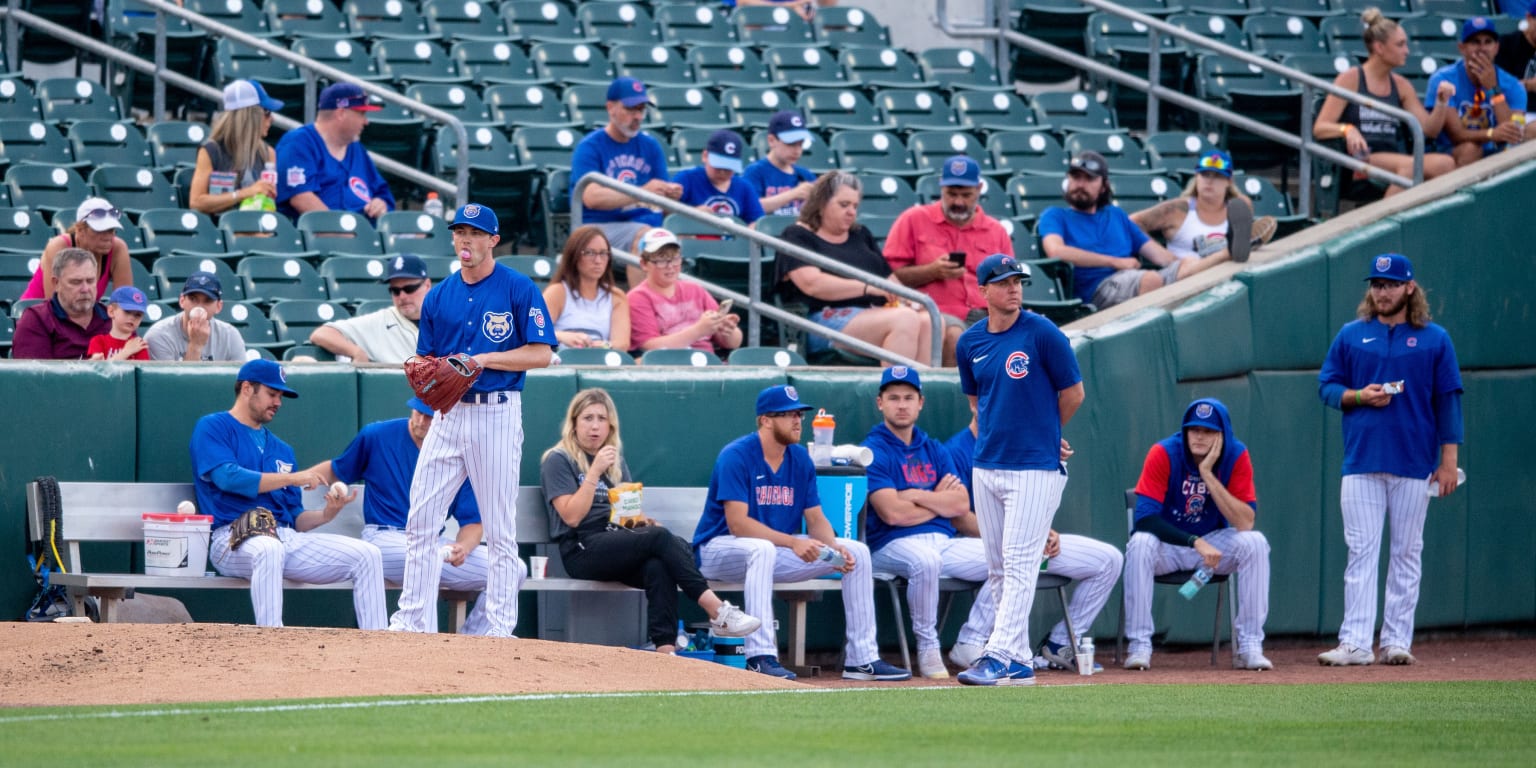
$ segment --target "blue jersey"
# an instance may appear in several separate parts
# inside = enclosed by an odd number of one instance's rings
[[[290,204],[291,197],[306,192],[315,193],[329,209],[351,211],[359,214],[372,198],[384,199],[390,211],[396,207],[392,193],[360,142],[350,143],[341,161],[336,160],[313,125],[306,125],[284,134],[276,146],[277,196],[278,211],[294,219],[300,214]]]
[[[1042,213],[1037,226],[1037,233],[1042,240],[1049,235],[1058,235],[1069,246],[1116,258],[1136,257],[1149,238],[1119,206],[1108,205],[1089,215],[1071,208],[1051,207]],[[1111,267],[1088,267],[1076,266],[1074,270],[1074,294],[1083,301],[1090,303],[1099,284],[1117,270]]]
[[[544,299],[529,278],[499,263],[488,277],[474,284],[467,284],[459,271],[434,285],[423,303],[419,324],[417,355],[444,356],[462,352],[470,355],[513,350],[530,343],[558,346]],[[473,386],[471,391],[486,392],[522,389],[525,376],[523,371],[504,371],[485,368]]]
[[[661,227],[663,217],[660,211],[638,203],[611,210],[598,210],[585,207],[575,194],[574,183],[589,172],[595,172],[635,186],[642,186],[654,179],[668,180],[669,174],[664,151],[656,139],[643,132],[627,142],[617,142],[601,128],[590,133],[579,142],[573,154],[571,176],[573,183],[571,207],[581,207],[583,223],[600,223],[634,221]]]
[[[1481,93],[1468,76],[1464,59],[1440,68],[1431,76],[1425,92],[1425,108],[1431,111],[1435,108],[1435,94],[1441,82],[1450,82],[1456,90],[1448,105],[1456,111],[1463,126],[1469,130],[1480,133],[1498,125],[1494,109],[1488,102],[1486,93]],[[1498,88],[1506,98],[1506,103],[1512,114],[1522,115],[1526,112],[1528,97],[1526,89],[1520,79],[1500,69],[1495,68]],[[1442,131],[1428,150],[1450,152],[1454,146],[1447,131]],[[1501,150],[1496,142],[1487,142],[1482,146],[1486,155]]]
[[[421,449],[409,434],[408,417],[371,423],[363,427],[340,456],[332,460],[332,468],[337,478],[347,483],[365,482],[367,490],[364,496],[364,521],[368,524],[404,529],[410,505],[410,487]],[[480,516],[471,485],[465,480],[449,509],[460,526],[480,523]]]
[[[750,224],[761,218],[763,213],[758,196],[751,186],[734,174],[726,192],[719,191],[709,179],[706,167],[698,166],[678,172],[672,180],[683,187],[680,203],[696,207],[702,206],[712,213],[722,216],[734,216]]]
[[[258,494],[259,473],[289,473],[295,469],[296,461],[293,449],[264,426],[255,430],[243,424],[226,411],[200,417],[193,430],[190,446],[194,475],[193,481],[198,510],[213,515],[215,528],[229,524],[249,509],[259,506],[271,510],[281,525],[292,527],[303,510],[302,492],[296,485]]]
[[[705,508],[692,540],[695,550],[713,538],[730,533],[725,516],[724,502],[737,501],[747,504],[749,517],[781,533],[798,534],[802,529],[806,510],[820,507],[814,465],[806,448],[798,444],[788,446],[778,470],[771,469],[765,460],[759,433],[753,432],[728,444],[720,453],[712,471]]]
[[[947,448],[914,426],[911,444],[904,443],[882,422],[871,429],[863,444],[874,452],[874,462],[866,469],[869,494],[885,489],[891,489],[898,492],[909,489],[932,490],[941,478],[950,474],[959,476],[952,462]],[[885,522],[871,509],[866,516],[866,542],[872,551],[877,550],[894,540],[911,535],[937,533],[952,537],[957,534],[950,519],[939,517],[911,526],[895,526]],[[959,478],[968,485],[969,478]]]
[[[1022,311],[1011,327],[999,333],[991,333],[985,320],[966,330],[957,343],[956,356],[963,394],[978,397],[979,431],[973,466],[989,469],[1059,469],[1061,427],[1058,393],[1082,381],[1078,366],[1067,337],[1054,324],[1031,311]]]
[[[1454,348],[1444,328],[1432,323],[1421,329],[1402,322],[1391,327],[1374,318],[1345,324],[1334,340],[1319,374],[1320,396],[1329,406],[1340,407],[1344,389],[1359,389],[1374,383],[1402,381],[1404,389],[1384,407],[1356,407],[1343,410],[1344,463],[1344,475],[1381,472],[1404,477],[1427,478],[1439,464],[1439,447],[1463,442],[1460,403],[1462,384]]]
[[[747,165],[741,177],[756,193],[760,199],[774,196],[794,189],[802,182],[814,183],[818,176],[808,169],[798,165],[792,166],[792,172],[787,173],[779,169],[765,158]],[[765,214],[797,216],[803,204],[802,200],[793,200],[773,211],[766,211]]]
[[[971,509],[975,510],[974,489],[972,478],[972,472],[976,442],[976,437],[967,426],[943,444],[950,453],[956,475],[966,485]]]

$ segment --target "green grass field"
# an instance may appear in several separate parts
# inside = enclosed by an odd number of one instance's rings
[[[0,710],[0,765],[207,765],[446,766],[473,765],[800,765],[1167,765],[1188,768],[1221,765],[1531,765],[1536,746],[1536,683],[1466,682],[1332,685],[1156,686],[1149,685],[974,689],[846,689],[764,694],[686,694],[664,695],[377,699],[118,708],[36,708]]]

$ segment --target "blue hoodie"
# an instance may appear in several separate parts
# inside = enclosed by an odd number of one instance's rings
[[[949,450],[942,444],[926,435],[922,430],[914,426],[912,443],[906,444],[881,422],[873,427],[862,444],[874,452],[874,461],[867,470],[868,491],[871,496],[878,490],[889,489],[900,491],[912,488],[931,491],[946,474],[957,474]],[[893,526],[886,523],[870,508],[865,517],[866,534],[865,540],[871,551],[876,551],[894,539],[917,534],[940,533],[950,538],[956,535],[952,522],[941,517],[911,526]],[[961,478],[968,485],[969,478]]]
[[[1197,399],[1187,407],[1180,430],[1156,444],[1149,450],[1136,491],[1138,497],[1134,515],[1137,529],[1157,533],[1162,524],[1144,527],[1142,520],[1156,516],[1185,535],[1176,543],[1186,544],[1194,538],[1228,526],[1227,521],[1210,497],[1199,471],[1199,463],[1189,452],[1184,440],[1185,428],[1196,426],[1220,430],[1223,437],[1223,449],[1215,468],[1216,477],[1235,497],[1256,509],[1251,463],[1246,446],[1235,438],[1228,409],[1217,399]]]

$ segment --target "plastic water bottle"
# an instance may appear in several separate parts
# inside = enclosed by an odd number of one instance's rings
[[[1202,563],[1195,571],[1189,580],[1179,588],[1179,593],[1187,600],[1191,600],[1211,579],[1212,571],[1209,567]]]
[[[819,562],[831,564],[835,568],[842,568],[846,566],[846,560],[839,551],[831,547],[823,546],[818,557]]]
[[[1078,647],[1075,655],[1080,675],[1093,675],[1095,647],[1093,638],[1084,636],[1078,639]]]
[[[436,191],[428,192],[423,205],[423,212],[431,216],[441,219],[444,215],[444,205]]]
[[[274,199],[265,195],[258,194],[247,198],[240,203],[239,210],[275,211],[276,207]],[[277,182],[276,166],[274,162],[267,162],[264,166],[260,176],[261,181],[269,183],[275,190]]]
[[[677,634],[675,640],[676,651],[690,651],[695,650],[692,638],[687,631],[683,621],[679,619]]]
[[[831,462],[831,456],[834,443],[835,420],[832,414],[827,413],[824,409],[820,409],[812,421],[814,440],[812,454],[813,461],[816,466],[829,466]]]

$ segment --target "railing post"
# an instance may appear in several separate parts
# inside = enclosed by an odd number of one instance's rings
[[[155,16],[156,20],[156,31],[154,53],[155,76],[153,87],[153,113],[157,120],[165,121],[165,83],[163,76],[166,70],[167,48],[167,21],[164,13],[157,12]],[[110,12],[110,9],[104,9],[103,13]]]
[[[1310,218],[1316,214],[1313,209],[1312,170],[1312,153],[1308,147],[1313,143],[1312,125],[1315,118],[1313,109],[1315,98],[1312,87],[1308,84],[1302,82],[1301,128],[1302,142],[1298,173],[1298,208]]]
[[[1161,36],[1156,29],[1149,29],[1148,36],[1149,42],[1148,69],[1147,80],[1149,84],[1161,85],[1161,53],[1160,46]],[[1146,130],[1150,133],[1158,130],[1159,114],[1159,101],[1155,89],[1148,91],[1147,96],[1146,117],[1147,123]]]

